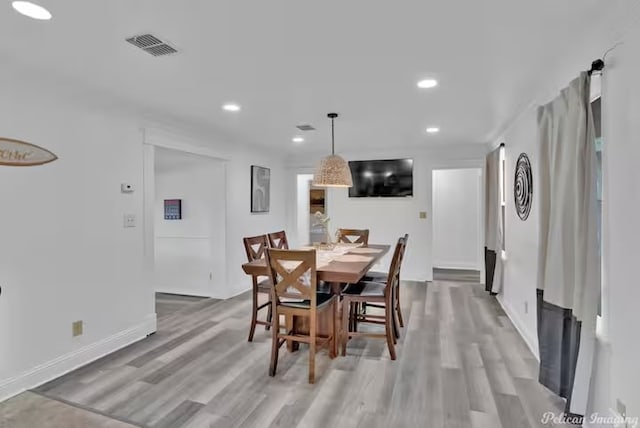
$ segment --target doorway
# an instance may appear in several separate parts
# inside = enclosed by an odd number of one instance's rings
[[[153,245],[154,285],[156,293],[191,296],[218,297],[226,279],[225,254],[225,178],[226,174],[224,161],[206,156],[156,146],[154,160]]]
[[[327,214],[327,189],[312,186],[313,174],[297,174],[297,221],[296,236],[299,245],[305,245],[317,242],[325,241],[326,235],[324,229],[316,224],[315,217],[315,213]]]
[[[482,229],[482,168],[460,168],[458,169],[436,169],[432,171],[433,223],[433,259],[434,275],[438,277],[449,275],[460,275],[468,278],[472,276],[479,279],[482,268],[482,250],[483,246]]]

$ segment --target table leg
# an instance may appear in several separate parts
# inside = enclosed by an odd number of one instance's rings
[[[334,334],[333,347],[333,353],[334,357],[338,357],[338,346],[341,340],[342,336],[340,312],[341,301],[338,295],[334,303],[333,336]]]

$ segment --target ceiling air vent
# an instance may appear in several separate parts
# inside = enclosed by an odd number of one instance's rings
[[[311,131],[315,130],[315,128],[309,124],[303,124],[296,126],[299,130],[304,131]]]
[[[150,34],[143,34],[145,35],[134,36],[126,39],[126,41],[150,54],[154,56],[162,56],[176,53],[179,51],[167,43],[154,36]]]

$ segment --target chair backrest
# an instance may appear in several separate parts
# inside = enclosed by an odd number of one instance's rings
[[[337,235],[337,241],[347,243],[361,243],[368,246],[369,229],[339,229]]]
[[[387,283],[388,286],[395,286],[399,279],[400,268],[406,243],[405,237],[400,237],[397,242],[392,258],[389,270],[388,272]]]
[[[316,267],[316,250],[285,250],[269,248],[266,252],[266,258],[269,272],[269,276],[274,286],[272,289],[272,301],[280,303],[282,298],[288,298],[309,300],[311,304],[311,308],[315,310],[316,304],[316,292],[317,288]]]
[[[398,274],[397,272],[398,277],[398,281],[400,280],[399,279],[401,268],[404,258],[406,248],[408,241],[409,236],[410,235],[406,234],[401,238],[402,240],[402,246],[398,268]]]
[[[282,249],[289,249],[287,237],[285,230],[277,232],[269,233],[268,236],[269,244],[271,248]]]
[[[251,262],[255,260],[263,258],[265,254],[265,250],[269,247],[268,239],[266,235],[257,235],[259,236],[247,237],[243,238],[243,241],[248,261]]]

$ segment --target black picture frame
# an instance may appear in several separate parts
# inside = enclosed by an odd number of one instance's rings
[[[251,165],[251,213],[264,213],[269,212],[270,206],[270,169],[268,168],[255,165]]]

